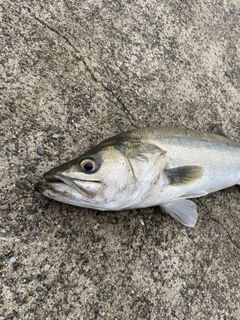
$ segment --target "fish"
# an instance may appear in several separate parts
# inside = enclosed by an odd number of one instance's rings
[[[240,183],[240,143],[231,140],[225,136],[214,133],[208,133],[184,128],[172,127],[145,127],[122,133],[107,139],[81,155],[72,160],[54,168],[44,174],[44,181],[40,181],[35,184],[35,190],[47,197],[54,200],[77,206],[104,211],[116,211],[159,206],[182,224],[189,227],[195,227],[198,218],[197,205],[190,199],[201,197],[211,193]]]

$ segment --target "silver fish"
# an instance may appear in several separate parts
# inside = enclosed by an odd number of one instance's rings
[[[135,130],[117,135],[104,141],[82,155],[45,173],[44,176],[45,182],[38,182],[35,186],[36,190],[51,199],[78,206],[100,210],[120,210],[149,207],[159,205],[174,218],[186,226],[194,227],[198,217],[196,204],[189,199],[203,196],[208,194],[240,183],[240,144],[220,135],[213,133],[207,133],[185,129],[167,127],[157,128],[148,127]]]

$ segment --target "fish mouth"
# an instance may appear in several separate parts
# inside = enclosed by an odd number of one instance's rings
[[[44,180],[46,181],[39,181],[34,185],[34,189],[38,192],[40,193],[44,193],[47,189],[49,189],[53,191],[57,191],[55,190],[60,189],[58,188],[56,188],[60,185],[65,186],[63,185],[68,185],[70,184],[66,183],[66,178],[64,182],[62,178],[61,180],[60,177],[53,175],[48,175],[44,174]],[[71,187],[72,189],[72,184]]]
[[[87,187],[83,185],[89,183],[96,185],[95,189],[98,190],[100,189],[102,184],[101,181],[95,180],[96,181],[91,181],[79,179],[74,178],[74,179],[67,177],[67,178],[64,176],[60,174],[49,175],[48,173],[45,173],[43,177],[45,181],[40,181],[35,184],[34,187],[35,190],[40,193],[43,194],[48,190],[55,193],[60,193],[64,192],[65,186],[68,191],[68,194],[72,189],[72,192],[81,194],[83,196],[92,197],[96,194],[95,193],[87,188]]]

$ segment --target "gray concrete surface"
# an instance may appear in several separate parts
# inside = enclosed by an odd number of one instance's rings
[[[174,125],[209,131],[217,124],[221,124],[226,134],[233,139],[240,141],[239,103],[240,99],[240,4],[238,0],[220,1],[194,1],[120,0],[116,1],[98,0],[3,0],[0,6],[1,31],[0,36],[0,92],[1,96],[0,139],[0,319],[52,319],[117,319],[204,319],[223,320],[240,319],[240,220],[239,187],[234,187],[196,200],[199,213],[199,221],[195,229],[185,228],[157,208],[118,212],[99,212],[53,202],[34,192],[33,185],[45,171],[75,156],[109,136],[136,127],[154,125]]]

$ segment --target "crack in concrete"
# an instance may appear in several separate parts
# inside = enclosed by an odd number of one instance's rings
[[[72,11],[72,9],[68,2],[69,1],[64,0],[64,2],[68,9]]]
[[[227,232],[229,239],[233,245],[235,245],[239,250],[240,248],[240,247],[232,238],[231,234],[225,229],[226,233]]]
[[[42,20],[40,19],[35,15],[34,16],[36,20],[47,28],[51,31],[55,33],[66,41],[74,50],[75,51],[80,54],[79,50],[72,44],[66,36],[62,34],[57,30],[52,27]],[[97,83],[99,83],[99,82],[92,71],[87,64],[81,55],[80,56],[79,58],[77,55],[77,57],[84,65],[86,69],[90,74],[92,79],[93,80]]]
[[[101,85],[104,90],[105,90],[111,93],[111,94],[118,102],[121,106],[124,111],[129,115],[128,119],[132,126],[136,128],[137,127],[135,123],[137,121],[136,120],[132,115],[131,113],[125,105],[121,100],[120,98],[115,95],[114,94],[110,89],[105,86],[99,81],[98,80],[82,56],[79,50],[69,41],[68,37],[63,34],[62,34],[57,30],[52,27],[42,20],[40,19],[34,14],[34,18],[41,24],[47,28],[51,31],[55,33],[60,37],[64,39],[74,50],[76,52],[80,55],[78,56],[74,56],[78,59],[83,63],[87,71],[90,75],[93,81]],[[130,119],[131,117],[132,119],[132,120]]]

